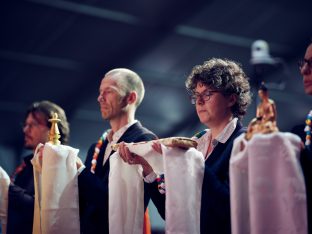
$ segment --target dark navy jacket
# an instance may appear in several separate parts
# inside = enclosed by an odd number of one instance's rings
[[[16,176],[14,184],[9,185],[8,207],[7,234],[31,234],[33,225],[34,203],[34,186],[33,167],[30,161],[34,155],[30,155],[24,158],[24,160],[26,167]]]
[[[234,139],[247,130],[238,123],[236,128],[228,140],[224,144],[219,142],[218,144],[206,161],[205,166],[204,178],[202,188],[201,211],[200,219],[201,227],[201,234],[220,234],[231,233],[230,210],[230,199],[229,176],[229,162]]]

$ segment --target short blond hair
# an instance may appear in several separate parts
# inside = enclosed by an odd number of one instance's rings
[[[129,69],[123,68],[118,68],[111,70],[104,75],[106,76],[110,75],[115,80],[117,85],[125,95],[129,94],[130,92],[135,91],[137,94],[137,100],[135,104],[137,108],[141,103],[144,97],[145,91],[144,85],[142,80],[138,74],[133,71]]]

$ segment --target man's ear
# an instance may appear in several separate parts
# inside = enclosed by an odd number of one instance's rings
[[[137,93],[135,91],[131,91],[133,92],[130,92],[127,98],[128,105],[129,104],[134,104],[137,100]]]
[[[228,98],[229,101],[228,106],[231,107],[234,105],[235,105],[235,104],[237,101],[237,95],[233,94],[231,94]]]

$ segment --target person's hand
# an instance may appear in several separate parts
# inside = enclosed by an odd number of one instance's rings
[[[131,152],[130,151],[126,144],[127,143],[122,142],[120,143],[119,144],[119,149],[118,147],[119,153],[119,154],[123,160],[125,162],[131,165],[133,165],[138,164],[142,166],[143,170],[143,176],[147,176],[149,174],[153,171],[152,167],[150,165],[143,157]]]
[[[119,142],[119,154],[123,160],[125,162],[129,164],[141,164],[142,158],[142,157],[138,155],[131,152],[130,151],[125,142],[121,142],[120,144]]]
[[[157,152],[162,155],[162,151],[161,144],[160,145],[159,141],[154,141],[152,145],[152,148]]]
[[[84,165],[79,157],[77,155],[76,159],[76,163],[77,169],[78,171],[82,165],[83,166]]]

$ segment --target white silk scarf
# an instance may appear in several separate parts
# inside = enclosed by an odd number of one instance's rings
[[[255,134],[250,141],[245,141],[244,134],[235,139],[230,162],[231,214],[232,234],[243,234],[247,233],[254,234],[271,234],[298,233],[303,234],[307,233],[307,220],[306,193],[304,179],[299,160],[301,145],[299,137],[293,134],[280,132],[269,134]]]
[[[202,154],[193,148],[186,150],[162,146],[163,156],[153,151],[150,142],[145,144],[128,144],[129,150],[144,157],[149,163],[157,174],[165,173],[166,195],[166,233],[174,234],[183,233],[200,233],[200,212],[201,190],[204,172],[204,160]],[[143,233],[144,199],[144,187],[141,167],[137,165],[129,165],[123,162],[117,151],[110,158],[109,193],[109,233],[129,234]]]
[[[10,181],[10,179],[7,173],[0,167],[0,221],[2,229],[2,233],[5,234],[6,234],[7,222],[8,196],[8,192]]]
[[[35,193],[35,205],[33,231],[34,234],[45,234],[64,233],[69,234],[80,233],[79,210],[78,184],[76,162],[76,158],[79,150],[65,145],[53,145],[49,143],[46,143],[43,150],[42,167],[39,158],[39,150],[42,145],[38,145],[33,158],[31,161],[34,169]]]

